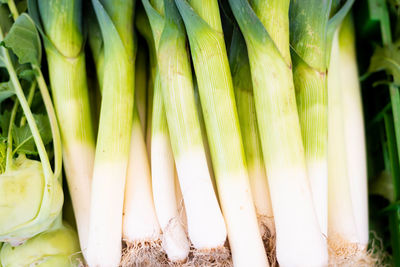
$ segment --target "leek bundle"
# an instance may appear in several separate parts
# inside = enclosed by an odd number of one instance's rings
[[[164,0],[165,16],[164,28],[161,35],[157,52],[163,98],[175,161],[187,217],[189,239],[195,249],[194,254],[193,264],[206,260],[212,262],[224,261],[228,256],[224,247],[226,236],[225,224],[214,191],[208,166],[195,99],[189,58],[186,49],[186,37],[183,22],[173,0]]]
[[[328,128],[327,121],[327,84],[326,75],[329,62],[331,46],[334,32],[349,10],[354,0],[349,0],[341,7],[339,1],[325,1],[311,0],[304,3],[294,2],[290,9],[290,17],[291,29],[290,34],[293,60],[294,64],[293,69],[294,82],[296,90],[296,96],[305,151],[306,163],[316,211],[321,230],[326,235],[327,233],[328,188],[327,153]]]
[[[91,267],[172,266],[303,267],[348,266],[377,266],[382,263],[375,254],[380,249],[369,242],[368,223],[366,146],[360,87],[355,56],[355,32],[349,12],[354,0],[227,0],[90,0],[0,0],[0,266],[87,266]],[[386,70],[392,80],[390,97],[398,95],[398,43],[390,44],[390,34],[386,31],[386,47],[376,49],[371,61],[369,72]],[[65,191],[67,202],[63,210],[69,225],[62,220],[63,197],[62,172],[63,161],[66,176]],[[396,166],[396,148],[391,145],[384,165]],[[382,143],[395,138],[391,131],[382,131]],[[42,64],[42,39],[46,63]],[[87,48],[91,50],[91,57],[86,57]],[[47,89],[46,78],[52,86]]]
[[[328,259],[327,244],[320,230],[315,212],[308,180],[304,157],[304,150],[301,135],[299,118],[297,110],[291,67],[291,60],[289,50],[289,19],[287,15],[289,8],[289,1],[270,1],[267,6],[264,1],[251,1],[251,5],[245,0],[236,1],[230,0],[230,5],[246,41],[253,84],[255,105],[262,148],[271,196],[276,230],[276,250],[278,263],[283,266],[326,266]],[[274,27],[275,23],[282,27]]]

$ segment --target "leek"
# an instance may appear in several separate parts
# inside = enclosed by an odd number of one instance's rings
[[[347,168],[347,176],[350,180],[350,188],[354,215],[360,246],[365,249],[368,244],[369,233],[368,218],[368,199],[367,176],[366,148],[361,91],[357,67],[355,43],[355,32],[352,17],[353,16],[349,15],[343,22],[339,32],[339,42],[340,78],[343,102],[343,109],[344,133],[346,152]]]
[[[230,247],[232,252],[234,266],[268,266],[268,262],[258,226],[257,218],[251,195],[247,169],[235,102],[231,75],[223,35],[218,5],[217,1],[213,0],[200,1],[196,0],[176,0],[177,5],[185,24],[189,40],[193,62],[198,84],[199,92],[207,133],[220,201],[227,228]]]
[[[273,261],[275,246],[275,227],[267,177],[263,158],[260,138],[258,132],[258,128],[250,69],[245,41],[239,30],[235,27],[233,31],[229,57],[232,74],[236,102],[244,147],[253,199],[258,217],[261,233],[267,249],[271,261]]]
[[[146,121],[146,116],[140,117],[140,111],[145,114],[146,94],[146,77],[143,53],[139,53],[136,58],[135,73],[135,105],[133,119],[131,143],[125,193],[123,224],[123,239],[127,245],[122,261],[122,265],[141,265],[139,264],[156,265],[164,258],[164,253],[161,247],[161,229],[157,218],[153,199],[151,181],[150,168],[144,135],[143,126]]]
[[[173,0],[164,0],[165,16],[164,27],[157,52],[161,79],[163,100],[166,112],[173,151],[187,216],[188,232],[189,237],[195,249],[194,255],[200,259],[194,259],[194,264],[205,259],[211,262],[220,260],[224,260],[226,233],[225,223],[214,192],[202,138],[201,129],[194,94],[190,63],[186,47],[186,36],[182,20]]]
[[[290,39],[292,47],[294,84],[296,89],[296,95],[305,153],[306,164],[315,207],[322,234],[327,235],[328,207],[328,170],[327,162],[328,122],[327,116],[328,112],[327,81],[326,77],[332,43],[333,33],[348,11],[354,1],[348,0],[343,6],[339,5],[340,1],[330,1],[308,0],[302,4],[295,0],[290,8]]]
[[[123,252],[121,263],[123,265],[155,264],[162,256],[162,250],[160,244],[160,227],[156,217],[151,188],[151,178],[147,152],[144,136],[142,131],[145,121],[145,100],[142,95],[146,93],[145,89],[146,85],[145,58],[143,53],[139,53],[136,59],[135,66],[135,105],[133,113],[133,120],[129,159],[127,173],[125,190],[123,219],[122,238],[127,245]],[[103,42],[96,33],[99,25],[90,19],[90,28],[93,32],[91,36],[92,40],[91,47],[95,62],[98,75],[103,75],[103,63],[104,57]],[[103,78],[99,76],[99,82],[101,88],[103,84]],[[142,118],[140,118],[140,109],[142,112]],[[138,102],[141,102],[141,110]]]
[[[118,266],[121,258],[122,217],[124,200],[125,182],[128,164],[134,101],[134,64],[135,44],[133,27],[134,1],[92,0],[103,38],[104,46],[104,53],[102,93],[102,98],[99,127],[96,148],[92,185],[89,232],[86,259],[90,266]]]
[[[352,23],[351,16],[347,16],[340,28],[336,30],[333,41],[330,59],[328,82],[328,167],[329,175],[328,186],[329,190],[328,229],[328,240],[332,250],[330,262],[337,265],[362,264],[372,260],[367,252],[368,238],[368,215],[366,161],[364,129],[360,91],[355,54],[354,39],[354,29]]]
[[[328,235],[330,244],[335,253],[342,253],[342,244],[348,242],[353,243],[357,243],[357,233],[351,198],[350,183],[347,173],[347,167],[343,117],[344,119],[343,102],[341,83],[338,35],[337,30],[333,39],[329,69],[328,84],[328,177],[328,182],[329,194],[328,209],[329,213],[328,220]],[[346,248],[343,252],[347,254]]]
[[[233,12],[246,41],[252,78],[257,119],[268,182],[270,190],[276,230],[276,246],[277,260],[281,266],[326,266],[328,259],[327,244],[320,230],[315,212],[305,164],[304,153],[292,75],[288,38],[288,18],[289,0],[281,1],[269,1],[267,5],[262,1],[251,1],[254,11],[247,0],[229,1]],[[282,27],[273,27],[277,21]]]
[[[140,120],[137,109],[136,105],[133,116],[132,133],[128,168],[127,173],[124,205],[123,228],[123,240],[128,244],[123,258],[122,263],[128,265],[134,264],[139,265],[143,263],[150,265],[155,265],[162,258],[163,252],[161,248],[161,230],[156,215],[152,193],[150,169],[146,147]]]
[[[154,57],[153,61],[154,81],[151,130],[151,166],[154,204],[155,204],[157,215],[163,234],[163,247],[169,259],[173,262],[179,262],[186,261],[189,251],[190,245],[183,227],[179,220],[180,219],[175,189],[175,168],[174,161],[163,100],[160,75],[157,60],[157,52],[164,24],[163,11],[163,1],[155,1],[156,10],[151,3],[147,0],[142,1],[148,16],[152,32],[153,39],[148,41],[150,49],[150,58]]]
[[[37,7],[35,1],[30,2],[30,13],[37,16],[36,21],[43,34],[49,68],[50,82],[52,86],[52,93],[60,128],[63,147],[63,157],[67,180],[72,199],[82,250],[86,254],[89,222],[91,177],[93,168],[94,154],[94,138],[91,115],[86,75],[85,56],[83,49],[84,43],[81,26],[81,14],[82,4],[80,0],[72,1],[46,1],[38,0]]]

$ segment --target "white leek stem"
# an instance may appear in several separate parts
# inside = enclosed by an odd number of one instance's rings
[[[365,248],[368,244],[369,231],[368,224],[368,201],[367,178],[367,169],[366,154],[363,112],[361,96],[361,91],[357,67],[355,44],[355,33],[351,18],[345,18],[339,34],[339,45],[340,53],[339,57],[340,63],[340,79],[342,98],[345,141],[347,165],[347,173],[349,178],[354,217],[360,245]]]
[[[358,236],[355,221],[351,196],[350,185],[347,169],[346,154],[343,115],[343,104],[340,75],[338,36],[338,32],[336,32],[333,41],[328,79],[328,169],[329,173],[328,186],[329,193],[328,194],[328,237],[331,245],[335,246],[348,243],[357,243]]]

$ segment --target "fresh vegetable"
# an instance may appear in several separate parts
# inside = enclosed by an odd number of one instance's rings
[[[129,265],[133,263],[137,265],[142,264],[155,265],[163,258],[164,254],[161,245],[161,229],[156,214],[153,198],[151,182],[150,165],[149,163],[143,128],[146,122],[146,78],[144,53],[139,53],[136,58],[135,73],[135,105],[133,117],[131,144],[128,169],[126,184],[123,223],[123,239],[127,244],[127,248],[124,255],[123,264]]]
[[[391,32],[397,37],[400,27],[390,27],[390,21],[397,21],[400,9],[392,0],[388,10],[384,0],[368,0],[358,3],[352,15],[348,14],[355,0],[230,0],[226,1],[208,0],[0,0],[0,266],[180,266],[312,266],[385,266],[388,259],[379,246],[391,251],[395,263],[399,257],[398,222],[399,217],[398,192],[400,129],[398,123],[400,100],[398,86],[398,42],[391,42]],[[370,212],[373,219],[368,221],[367,193],[374,194]],[[66,183],[62,182],[62,161],[65,165]],[[357,68],[362,74],[362,97]],[[378,244],[381,236],[392,241]],[[382,31],[382,48],[376,37]],[[364,41],[355,49],[356,37]],[[375,90],[376,85],[390,90]],[[372,57],[368,71],[368,57],[371,53]],[[43,61],[41,39],[45,49]],[[367,191],[367,174],[371,189]],[[377,232],[370,236],[369,227]]]
[[[180,221],[179,212],[176,196],[175,175],[175,166],[174,161],[163,100],[161,79],[157,59],[158,49],[164,24],[164,8],[163,1],[158,0],[151,2],[144,0],[142,2],[148,16],[151,28],[151,33],[152,39],[148,38],[148,42],[150,49],[151,65],[154,88],[153,93],[151,129],[151,165],[153,192],[154,203],[156,208],[157,215],[163,234],[163,240],[162,245],[170,261],[175,262],[181,262],[185,261],[188,255],[190,246],[186,233]]]
[[[290,40],[292,47],[294,85],[296,89],[296,97],[305,151],[306,164],[318,220],[323,234],[327,235],[328,209],[328,176],[327,163],[328,121],[327,117],[328,111],[327,82],[326,78],[334,32],[349,10],[354,0],[347,0],[342,7],[340,1],[325,1],[311,0],[304,3],[294,2],[290,9]]]
[[[131,133],[133,117],[134,95],[134,65],[136,45],[134,38],[135,34],[133,29],[134,7],[135,2],[132,0],[128,1],[94,0],[92,2],[103,37],[104,47],[104,56],[102,86],[102,99],[93,173],[92,184],[89,232],[86,260],[90,266],[118,266],[121,258],[122,219],[126,176],[128,164]]]
[[[1,249],[0,256],[1,266],[6,267],[29,266],[37,266],[41,267],[52,266],[66,267],[77,266],[81,266],[83,262],[80,251],[78,236],[74,229],[59,220],[55,222],[50,229],[37,235],[18,247],[13,247],[9,244],[5,244]]]
[[[133,117],[132,133],[128,168],[127,173],[125,194],[123,222],[123,239],[127,244],[127,248],[125,253],[123,262],[128,265],[145,263],[150,265],[154,265],[162,258],[163,252],[161,246],[161,231],[156,214],[153,199],[150,170],[147,151],[136,104]]]
[[[320,230],[315,213],[305,165],[303,144],[301,138],[299,118],[297,111],[289,50],[288,30],[279,30],[273,26],[276,21],[272,18],[277,17],[278,24],[284,29],[288,29],[289,21],[287,15],[289,8],[289,1],[271,1],[271,5],[263,5],[262,1],[252,1],[253,9],[246,0],[229,2],[246,41],[253,84],[255,105],[260,136],[270,191],[276,230],[276,251],[279,264],[285,266],[326,266],[328,258],[326,242]]]
[[[268,266],[268,262],[258,226],[256,214],[251,195],[247,169],[236,108],[231,75],[222,30],[218,2],[213,0],[201,1],[176,0],[177,5],[185,24],[189,40],[194,67],[198,84],[199,92],[210,148],[219,196],[227,228],[230,246],[232,253],[233,262],[235,266]]]
[[[193,84],[189,59],[186,49],[186,37],[183,22],[173,0],[164,0],[165,15],[164,28],[161,35],[157,52],[160,72],[163,100],[165,108],[178,177],[183,196],[187,216],[188,232],[189,238],[194,248],[195,257],[205,258],[211,262],[224,260],[226,233],[225,223],[215,195],[207,162],[205,150],[202,140],[201,129],[195,101]],[[193,259],[195,265],[197,259]]]
[[[235,97],[246,158],[253,199],[257,214],[260,227],[260,231],[266,247],[270,261],[274,261],[275,239],[275,227],[268,183],[262,152],[260,137],[258,132],[258,128],[250,68],[247,52],[247,48],[244,39],[239,30],[235,27],[233,31],[229,57],[235,93]]]

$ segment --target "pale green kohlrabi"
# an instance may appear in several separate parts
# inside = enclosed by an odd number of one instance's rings
[[[30,239],[20,246],[14,248],[9,244],[4,244],[0,253],[0,266],[5,267],[30,266],[51,267],[53,266],[62,267],[83,266],[83,262],[81,257],[79,243],[77,234],[73,228],[66,224],[62,224],[61,220],[57,220],[53,227],[47,231],[41,233]]]

